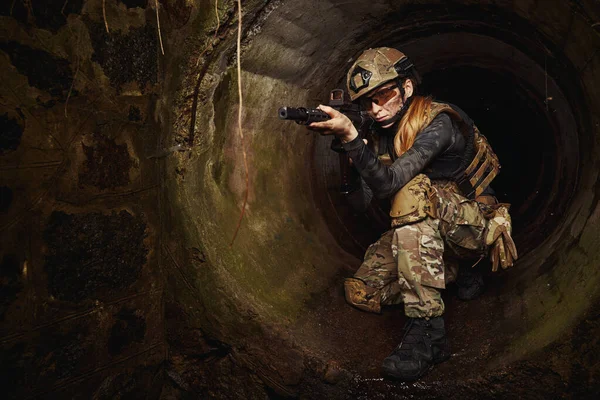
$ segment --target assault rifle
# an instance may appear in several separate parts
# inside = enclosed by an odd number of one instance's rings
[[[361,111],[359,105],[351,102],[346,98],[344,90],[340,89],[335,89],[330,92],[329,106],[346,115],[359,130],[366,123],[372,120],[365,111]],[[301,125],[308,125],[313,122],[319,122],[331,119],[326,113],[316,108],[292,107],[281,107],[278,112],[280,119],[288,120],[292,120]]]
[[[350,102],[342,89],[335,89],[330,92],[329,106],[344,114],[350,119],[357,129],[361,138],[365,136],[365,130],[370,127],[372,120],[365,111],[361,111],[359,105]],[[339,191],[343,194],[348,194],[355,190],[359,177],[358,173],[355,169],[351,167],[348,155],[344,152],[339,139],[334,138],[331,145],[331,149],[339,153],[341,186]],[[292,107],[281,107],[278,111],[279,119],[291,120],[301,125],[308,125],[313,122],[319,122],[331,119],[326,113],[316,108]]]

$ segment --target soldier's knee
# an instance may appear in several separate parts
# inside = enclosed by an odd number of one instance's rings
[[[364,311],[379,313],[381,312],[380,296],[376,289],[371,288],[366,285],[365,282],[357,278],[345,278],[344,285],[346,301],[353,306]]]

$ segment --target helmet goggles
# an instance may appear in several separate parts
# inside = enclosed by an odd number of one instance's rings
[[[370,110],[373,103],[379,106],[383,106],[399,94],[396,90],[399,86],[395,83],[389,86],[376,89],[372,95],[366,95],[359,98],[361,109],[366,110]]]

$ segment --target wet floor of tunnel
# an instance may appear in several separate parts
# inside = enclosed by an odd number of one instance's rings
[[[250,0],[243,2],[241,48],[237,44],[237,2],[102,0],[16,2],[0,6],[0,68],[3,72],[0,109],[0,260],[0,352],[2,383],[14,398],[221,398],[511,398],[591,398],[600,391],[599,244],[598,163],[600,59],[599,8],[592,0],[556,2],[522,1],[471,2]],[[344,300],[343,280],[359,266],[365,250],[387,227],[386,204],[374,202],[366,214],[353,212],[339,192],[339,159],[329,149],[330,140],[276,117],[278,106],[313,106],[326,101],[329,90],[341,86],[352,59],[367,47],[398,46],[412,58],[424,79],[421,92],[464,108],[491,143],[503,166],[493,185],[501,201],[510,202],[520,260],[513,269],[492,274],[486,261],[477,265],[487,284],[481,298],[459,301],[453,283],[443,293],[452,357],[414,385],[384,381],[379,376],[381,361],[399,342],[405,320],[401,306],[385,308],[381,316],[352,309]],[[241,116],[244,140],[238,130],[239,82],[245,98]],[[242,206],[247,207],[234,241]],[[235,60],[241,55],[240,82]]]

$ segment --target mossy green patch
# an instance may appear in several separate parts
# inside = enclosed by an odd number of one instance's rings
[[[526,324],[531,328],[513,342],[507,351],[507,360],[514,360],[541,348],[551,343],[570,327],[576,323],[590,306],[600,295],[600,271],[597,267],[600,263],[600,255],[596,253],[591,253],[583,249],[598,249],[599,242],[597,228],[588,226],[584,231],[578,246],[573,246],[559,258],[557,263],[548,274],[540,276],[534,284],[529,285],[523,296],[523,300],[526,305]]]
[[[237,108],[230,106],[237,101],[237,77],[233,68],[222,75],[211,103],[207,102],[201,110],[210,114],[210,104],[214,105],[214,129],[211,140],[204,140],[199,144],[205,146],[186,167],[187,172],[181,194],[185,198],[184,205],[198,231],[193,240],[201,242],[216,272],[218,284],[235,291],[234,298],[245,298],[256,307],[269,315],[294,319],[298,316],[311,294],[324,290],[339,268],[340,261],[330,254],[327,246],[334,244],[305,228],[318,225],[319,216],[311,212],[310,177],[306,154],[312,136],[295,137],[283,134],[282,124],[294,124],[277,120],[277,109],[292,97],[298,102],[308,93],[300,88],[293,94],[289,86],[275,79],[247,73],[242,76],[244,99],[243,116],[244,142],[248,160],[251,188],[247,209],[234,244],[230,245],[240,217],[243,198],[244,169],[237,126]]]

